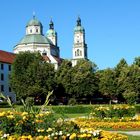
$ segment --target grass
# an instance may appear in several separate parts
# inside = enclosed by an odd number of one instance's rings
[[[127,135],[128,136],[128,140],[140,140],[140,136]],[[126,135],[126,134],[125,134]]]
[[[69,118],[73,118],[84,117],[88,117],[88,114],[83,113],[79,114],[80,113],[76,114],[65,114],[64,113],[65,117]]]

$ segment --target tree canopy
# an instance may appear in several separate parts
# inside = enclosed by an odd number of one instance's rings
[[[85,60],[79,60],[77,64],[73,68],[71,61],[67,60],[63,60],[63,61],[56,72],[53,65],[45,62],[42,56],[38,53],[23,52],[25,53],[16,54],[16,58],[12,66],[12,69],[10,81],[12,89],[14,90],[18,98],[25,98],[31,96],[31,97],[42,96],[46,96],[49,91],[54,90],[54,94],[57,98],[61,97],[74,98],[93,98],[99,95],[107,97],[111,99],[117,99],[121,102],[133,103],[140,100],[140,57],[136,57],[132,65],[128,65],[125,59],[121,59],[117,65],[113,68],[109,68],[102,70],[98,70],[97,65],[91,61]]]
[[[25,98],[29,96],[34,96],[46,95],[48,92],[49,91],[54,89],[55,82],[54,81],[54,76],[55,74],[53,65],[45,62],[44,61],[42,57],[39,53],[35,53],[26,52],[15,55],[17,56],[13,64],[12,69],[11,78],[10,82],[12,87],[16,94],[18,98]]]

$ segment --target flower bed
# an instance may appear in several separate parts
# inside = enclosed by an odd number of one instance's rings
[[[105,118],[104,117],[108,118],[119,117],[117,118],[128,117],[133,117],[135,114],[135,107],[133,106],[127,105],[123,104],[125,105],[116,105],[102,106],[103,105],[99,106],[95,106],[94,110],[90,113],[90,116],[101,118]]]
[[[9,112],[1,112],[0,115],[0,139],[19,140],[92,140],[113,140],[111,139],[118,140],[127,140],[127,136],[112,133],[99,130],[95,130],[94,128],[90,127],[83,127],[79,126],[75,123],[70,121],[66,121],[60,118],[59,119],[55,117],[55,114],[48,112],[43,113],[39,114],[35,114],[24,112],[13,112],[7,111]]]
[[[95,129],[105,129],[120,130],[126,130],[133,129],[137,130],[139,129],[140,131],[140,117],[136,116],[134,117],[129,117],[118,119],[120,118],[103,118],[105,119],[93,118],[88,119],[80,118],[75,120],[74,122],[80,127],[91,127]]]

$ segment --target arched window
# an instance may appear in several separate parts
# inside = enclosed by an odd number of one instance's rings
[[[82,56],[82,51],[80,51],[80,56]]]
[[[44,50],[42,53],[43,56],[46,56],[47,54],[48,53]]]
[[[80,52],[78,48],[77,51],[77,56],[81,55],[79,54]]]
[[[77,56],[76,50],[75,52],[75,56]]]
[[[32,33],[32,29],[30,29],[30,33]]]
[[[36,32],[38,32],[38,29],[36,29]]]

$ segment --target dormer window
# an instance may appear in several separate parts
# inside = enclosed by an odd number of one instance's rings
[[[44,50],[42,53],[43,56],[46,56],[47,54],[48,53]]]

